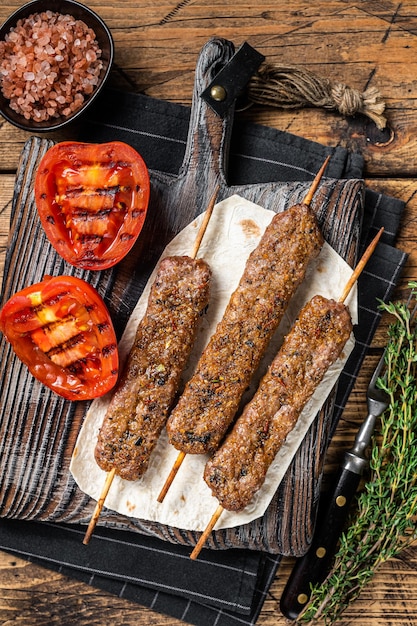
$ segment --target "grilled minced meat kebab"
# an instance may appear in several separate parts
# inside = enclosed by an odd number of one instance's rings
[[[232,295],[224,314],[202,355],[192,376],[167,422],[167,429],[170,443],[184,454],[211,453],[217,449],[236,414],[242,397],[294,293],[304,278],[309,261],[318,254],[323,244],[323,240],[313,212],[306,204],[299,204],[273,217],[256,249],[250,255],[238,286]]]
[[[239,511],[246,507],[263,484],[267,470],[290,432],[294,427],[305,405],[313,394],[328,369],[340,355],[352,331],[351,317],[346,306],[342,303],[316,295],[303,309],[261,382],[253,398],[246,406],[223,444],[206,464],[204,479],[224,509]]]
[[[95,460],[104,471],[113,471],[124,479],[135,480],[146,471],[151,453],[156,444],[177,394],[182,372],[187,362],[196,334],[199,319],[208,305],[211,271],[207,263],[201,259],[196,260],[186,256],[172,256],[162,260],[150,293],[147,310],[137,329],[135,340],[122,376],[103,421],[95,451]]]

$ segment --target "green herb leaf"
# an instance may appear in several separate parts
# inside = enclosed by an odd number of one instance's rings
[[[370,459],[370,476],[363,490],[357,497],[357,507],[346,530],[342,536],[332,569],[324,582],[313,590],[310,601],[296,621],[300,624],[334,624],[351,602],[356,599],[382,563],[395,556],[417,538],[417,381],[417,330],[416,311],[417,283],[409,282],[410,298],[409,303],[399,302],[381,303],[380,308],[393,316],[394,320],[389,328],[386,356],[387,378],[378,382],[387,391],[390,399],[389,407],[382,416],[373,438]]]

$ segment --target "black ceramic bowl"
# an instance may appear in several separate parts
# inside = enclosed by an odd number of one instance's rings
[[[27,3],[13,13],[0,28],[0,40],[4,40],[6,35],[16,24],[19,19],[27,17],[33,13],[39,13],[49,10],[63,14],[68,14],[75,18],[83,21],[88,27],[92,28],[95,33],[98,44],[102,52],[101,58],[103,65],[99,78],[99,82],[90,95],[86,96],[82,107],[69,116],[62,116],[44,121],[28,120],[22,115],[10,108],[8,99],[0,92],[0,112],[5,119],[17,127],[26,131],[37,132],[44,132],[58,130],[81,116],[96,98],[106,82],[112,65],[114,54],[114,45],[111,33],[106,25],[98,15],[86,6],[74,0],[34,0]]]

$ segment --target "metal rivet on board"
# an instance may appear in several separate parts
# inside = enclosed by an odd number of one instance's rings
[[[210,93],[210,94],[214,101],[220,102],[225,100],[227,95],[226,91],[224,87],[220,85],[215,85],[211,88]]]

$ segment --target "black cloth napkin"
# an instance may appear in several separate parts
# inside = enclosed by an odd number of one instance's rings
[[[119,541],[120,532],[103,527],[98,527],[88,549],[84,546],[80,550],[86,527],[77,525],[64,525],[45,522],[37,523],[18,520],[4,520],[1,524],[0,548],[19,534],[19,553],[30,558],[37,555],[42,555],[42,562],[60,569],[64,568],[71,569],[75,563],[81,578],[87,582],[94,578],[104,576],[120,583],[119,590],[126,584],[157,589],[202,603],[208,603],[218,609],[227,609],[244,614],[250,613],[258,575],[263,555],[252,550],[205,551],[201,559],[194,562],[189,558],[189,551],[180,546],[165,542],[157,538],[143,537],[134,532],[123,531],[123,542]],[[75,548],[77,555],[71,554]]]
[[[159,539],[111,529],[98,528],[87,552],[81,541],[84,529],[71,525],[51,524],[10,520],[0,520],[0,548],[12,552],[117,595],[198,626],[232,626],[238,624],[252,625],[256,623],[266,595],[279,567],[281,556],[245,550],[210,551],[204,550],[196,562],[189,562],[189,548],[165,543]],[[91,112],[81,134],[83,141],[125,140],[141,153],[150,169],[176,174],[182,162],[186,144],[190,112],[189,108],[139,95],[108,90]],[[328,154],[332,155],[326,174],[332,178],[362,178],[363,158],[340,147],[330,148],[287,133],[237,120],[233,128],[228,177],[229,184],[245,184],[253,182],[306,181],[311,179]],[[334,429],[354,384],[356,376],[380,319],[378,300],[389,301],[406,261],[406,255],[394,247],[404,204],[400,201],[366,189],[361,243],[363,247],[382,224],[385,228],[382,240],[359,280],[359,323],[356,329],[356,346],[345,368],[339,385],[333,422]]]

